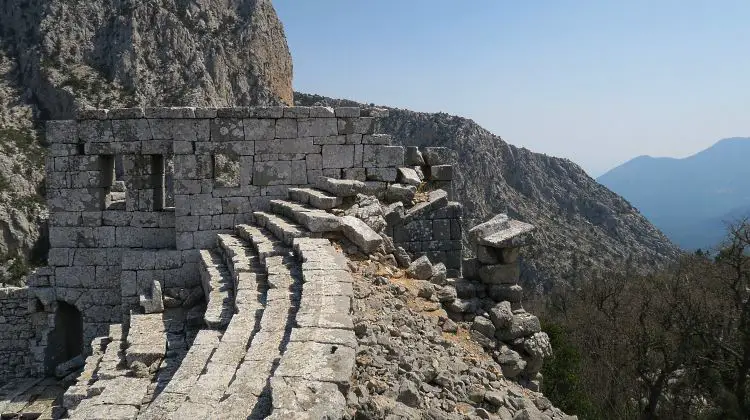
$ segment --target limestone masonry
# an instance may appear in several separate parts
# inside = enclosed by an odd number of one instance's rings
[[[507,377],[518,377],[538,389],[541,359],[549,353],[549,344],[535,317],[522,310],[517,254],[532,227],[500,216],[471,230],[470,239],[476,259],[462,260],[462,206],[451,199],[454,156],[448,149],[392,146],[390,136],[376,133],[377,119],[388,114],[380,109],[309,107],[258,107],[250,108],[140,108],[79,111],[76,120],[48,121],[47,196],[50,212],[48,265],[29,276],[27,288],[0,289],[0,383],[16,377],[63,377],[84,368],[64,395],[63,408],[71,418],[340,418],[343,414],[358,345],[352,318],[353,265],[346,255],[374,259],[390,267],[407,269],[412,278],[430,280],[438,289],[436,298],[456,320],[472,322],[479,342],[488,349],[496,349],[495,340],[506,343],[494,355]],[[493,306],[488,316],[482,306]]]

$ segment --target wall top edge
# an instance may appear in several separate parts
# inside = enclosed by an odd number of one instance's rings
[[[271,118],[275,119],[284,118],[355,118],[362,117],[383,118],[388,117],[389,113],[388,109],[369,107],[364,108],[352,107],[338,107],[334,108],[321,106],[259,106],[255,107],[222,107],[218,108],[206,107],[148,107],[101,109],[81,109],[76,111],[74,120],[108,120],[131,119],[195,119],[218,118]]]

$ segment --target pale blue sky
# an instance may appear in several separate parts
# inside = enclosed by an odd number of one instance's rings
[[[570,158],[595,176],[637,155],[682,157],[693,154],[726,137],[750,136],[750,0],[641,0],[535,0],[523,1],[489,0],[273,0],[285,28],[294,63],[294,89],[299,91],[430,112],[442,111],[471,118],[510,143],[546,154]]]

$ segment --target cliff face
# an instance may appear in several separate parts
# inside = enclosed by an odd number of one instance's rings
[[[12,272],[23,271],[23,264],[10,261],[26,261],[40,233],[44,218],[41,195],[43,174],[41,120],[70,118],[77,107],[178,106],[238,106],[288,104],[292,102],[292,62],[283,29],[270,0],[158,0],[146,2],[131,0],[0,0],[0,155],[0,283],[16,278],[7,271],[13,264]]]
[[[512,217],[537,225],[536,243],[529,247],[524,260],[523,281],[538,287],[547,287],[555,282],[589,270],[606,270],[628,262],[635,270],[644,272],[659,268],[672,261],[680,250],[625,200],[598,183],[571,161],[533,152],[509,144],[470,120],[441,113],[433,114],[390,108],[390,116],[382,121],[380,132],[394,136],[394,144],[422,146],[444,146],[455,150],[458,159],[454,168],[454,182],[455,198],[464,204],[464,221],[467,229],[497,213],[506,212]],[[353,106],[356,102],[330,99],[316,95],[296,94],[297,104],[310,105],[317,103]]]

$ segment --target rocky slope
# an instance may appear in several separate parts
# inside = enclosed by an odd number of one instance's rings
[[[13,281],[22,272],[40,232],[44,216],[40,196],[43,174],[42,140],[39,135],[42,120],[69,118],[77,107],[170,106],[240,106],[292,103],[292,62],[282,26],[269,0],[157,0],[146,2],[127,0],[106,0],[93,2],[80,0],[0,0],[0,263],[0,283]]]
[[[629,261],[635,270],[648,271],[661,267],[674,259],[680,250],[625,200],[598,183],[571,161],[533,152],[509,144],[471,120],[442,113],[433,114],[390,108],[390,116],[381,123],[380,132],[393,135],[395,144],[422,146],[428,145],[449,147],[456,152],[457,162],[454,173],[455,198],[464,204],[465,230],[497,213],[507,212],[510,216],[538,226],[537,242],[527,250],[522,277],[526,283],[539,287],[548,287],[556,281],[590,270],[606,270]],[[299,105],[325,104],[336,106],[357,106],[356,102],[332,99],[316,95],[297,93],[294,100]]]

